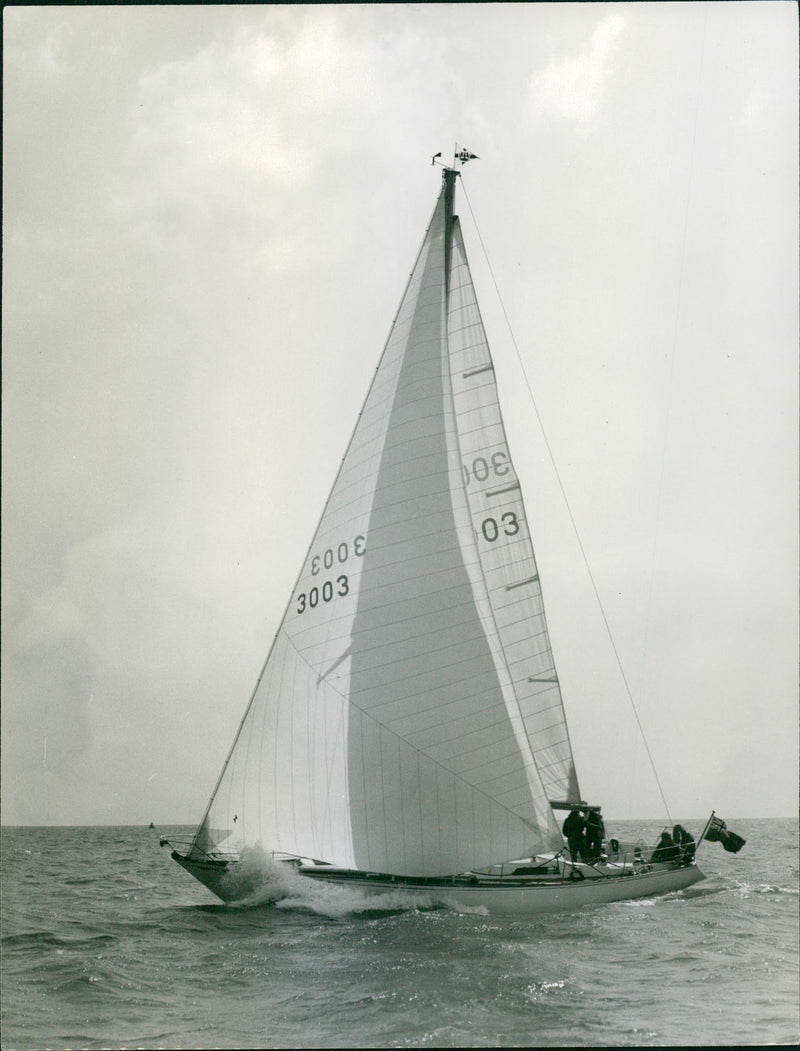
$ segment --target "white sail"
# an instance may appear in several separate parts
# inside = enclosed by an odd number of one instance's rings
[[[542,591],[520,486],[511,460],[501,414],[494,371],[468,264],[458,218],[454,219],[453,254],[449,300],[449,346],[464,483],[470,509],[472,530],[477,540],[481,566],[508,667],[538,771],[550,800],[579,802],[580,793],[544,611]]]
[[[452,216],[453,171],[447,170],[443,189],[380,363],[284,618],[195,841],[197,850],[239,853],[249,845],[323,860],[338,866],[412,876],[433,876],[465,871],[528,852],[561,847],[562,841],[547,798],[579,798],[524,510],[503,430],[492,368],[460,234]]]

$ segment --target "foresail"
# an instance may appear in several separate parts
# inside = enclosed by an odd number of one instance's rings
[[[453,874],[540,849],[559,849],[561,840],[531,748],[532,728],[545,708],[519,678],[551,674],[543,616],[529,595],[522,606],[534,616],[538,642],[525,651],[512,605],[498,600],[497,589],[518,581],[507,574],[528,563],[515,554],[509,565],[481,549],[492,542],[475,534],[477,504],[464,480],[463,465],[501,450],[497,436],[471,441],[462,379],[477,351],[455,333],[457,315],[469,312],[463,275],[467,264],[459,238],[455,257],[459,305],[448,317],[446,280],[448,201],[442,192],[352,438],[287,609],[233,747],[195,841],[197,850],[239,853],[249,847],[290,853],[347,867],[414,876]],[[503,503],[495,517],[501,530],[514,512],[522,533],[525,519],[516,504]],[[564,748],[557,733],[541,755],[551,770]],[[463,362],[452,368],[448,347],[452,339]]]
[[[545,617],[541,586],[520,486],[511,460],[502,419],[494,370],[471,277],[459,222],[454,220],[452,270],[448,320],[450,355],[464,486],[469,504],[472,529],[492,610],[535,763],[549,800],[579,801],[580,795],[563,704]]]

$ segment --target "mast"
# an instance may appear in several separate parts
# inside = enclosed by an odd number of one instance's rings
[[[455,168],[444,167],[443,172],[444,198],[445,213],[444,220],[445,239],[444,252],[445,280],[445,296],[449,297],[451,274],[452,235],[453,237],[454,216],[455,180],[460,174]]]
[[[444,252],[445,278],[445,296],[449,298],[451,276],[450,272],[451,266],[452,242],[456,216],[454,215],[455,180],[460,174],[455,165],[459,162],[462,166],[468,162],[479,157],[463,147],[460,151],[457,143],[454,150],[453,166],[447,166],[440,159],[441,151],[434,155],[431,161],[433,165],[440,164],[443,168],[444,224],[445,237]]]

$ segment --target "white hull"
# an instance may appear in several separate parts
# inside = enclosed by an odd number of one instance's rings
[[[572,911],[585,905],[596,905],[652,896],[684,889],[706,877],[696,865],[688,867],[649,872],[634,876],[587,879],[580,881],[563,880],[519,886],[485,885],[461,885],[423,888],[399,888],[397,884],[386,883],[379,886],[368,880],[326,878],[325,882],[356,888],[368,896],[408,893],[418,899],[421,893],[447,905],[460,906],[468,910],[486,909],[490,914],[522,917],[548,913]]]
[[[410,905],[419,902],[421,897],[453,907],[471,911],[484,909],[491,914],[523,917],[549,913],[572,911],[586,905],[596,905],[647,897],[683,890],[706,877],[696,864],[685,867],[664,867],[637,874],[595,876],[582,879],[558,878],[526,881],[512,878],[478,879],[473,883],[461,879],[449,880],[404,881],[401,877],[394,878],[332,870],[326,866],[303,866],[295,870],[310,880],[354,889],[369,897],[391,895],[396,903],[408,895]],[[230,874],[225,865],[202,863],[173,852],[173,858],[221,899],[229,902],[247,896],[247,890],[239,881],[226,879]],[[229,889],[238,884],[238,894],[232,895]]]

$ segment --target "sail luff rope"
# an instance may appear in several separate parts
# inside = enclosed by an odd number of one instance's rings
[[[523,376],[544,442],[570,521],[601,615],[615,658],[626,693],[634,715],[669,822],[673,824],[669,808],[644,731],[613,635],[587,555],[581,539],[573,513],[543,422],[505,306],[464,184],[462,178],[462,192],[468,206],[476,232],[498,299]]]

